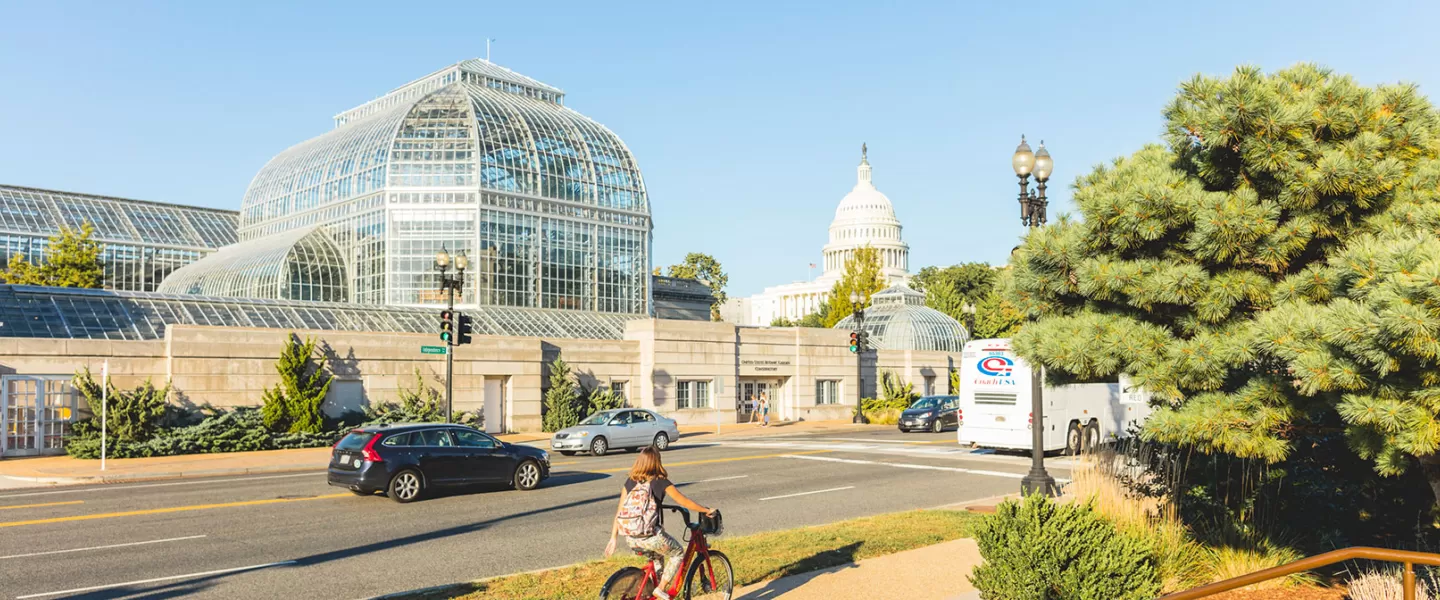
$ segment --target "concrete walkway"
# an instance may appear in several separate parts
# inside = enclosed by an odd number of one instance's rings
[[[0,489],[36,486],[134,482],[194,477],[233,476],[324,470],[329,461],[331,448],[301,449],[188,455],[106,460],[106,471],[100,471],[100,461],[60,456],[0,459]],[[741,435],[754,436],[860,429],[868,426],[854,425],[848,421],[805,421],[790,423],[777,423],[764,428],[751,424],[727,424],[719,426],[719,436]],[[681,444],[701,441],[718,436],[716,426],[681,426]],[[496,436],[509,443],[544,443],[551,435],[543,433],[522,433]]]
[[[982,560],[973,539],[960,539],[940,544],[860,561],[849,565],[782,578],[736,590],[735,600],[768,600],[774,598],[789,600],[833,600],[890,598],[912,600],[964,600],[979,599],[968,579],[969,572]]]

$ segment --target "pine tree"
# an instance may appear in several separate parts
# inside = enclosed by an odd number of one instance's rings
[[[879,250],[868,245],[855,250],[850,257],[846,259],[842,278],[834,284],[829,294],[823,322],[823,327],[830,328],[854,312],[849,296],[852,291],[857,291],[863,300],[860,304],[868,306],[871,295],[885,288],[885,284]]]
[[[81,288],[102,288],[104,280],[104,268],[101,259],[101,244],[93,240],[94,226],[87,222],[77,231],[63,225],[56,236],[50,237],[44,262],[38,265],[33,264],[21,253],[12,254],[5,271],[0,273],[0,279],[9,284]]]
[[[280,382],[274,387],[264,391],[262,398],[262,415],[265,426],[274,431],[297,433],[321,433],[324,429],[324,416],[321,408],[334,378],[326,370],[326,358],[317,351],[316,340],[307,337],[303,342],[292,333],[288,338],[275,367],[280,376]]]
[[[582,418],[583,409],[579,405],[582,401],[579,384],[574,379],[570,365],[558,357],[550,364],[549,388],[545,393],[545,410],[542,423],[544,432],[552,432],[576,425]]]
[[[1063,218],[1030,234],[1014,257],[1013,303],[1038,321],[1027,323],[1014,340],[1019,354],[1048,366],[1055,377],[1089,379],[1127,373],[1164,403],[1145,427],[1149,438],[1247,458],[1281,461],[1291,453],[1296,437],[1330,419],[1344,424],[1351,446],[1384,474],[1396,474],[1418,462],[1440,498],[1440,240],[1440,117],[1411,84],[1364,87],[1320,67],[1302,65],[1268,75],[1246,66],[1224,80],[1199,76],[1184,84],[1165,110],[1167,146],[1150,146],[1078,179],[1073,198],[1084,220]]]

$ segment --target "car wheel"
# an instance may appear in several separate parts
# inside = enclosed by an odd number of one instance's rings
[[[1082,451],[1083,433],[1079,423],[1071,423],[1067,430],[1065,453],[1072,456],[1077,455]]]
[[[574,451],[560,451],[560,455],[561,454],[565,456],[573,456],[577,453]]]
[[[668,436],[665,432],[657,433],[653,441],[653,445],[657,450],[662,451],[667,450],[670,441]]]
[[[520,463],[515,472],[512,479],[513,486],[518,490],[523,491],[528,491],[537,487],[541,480],[541,469],[535,461],[527,460]]]
[[[592,456],[600,457],[605,455],[609,449],[608,443],[604,437],[597,437],[592,442],[590,449]]]
[[[931,427],[932,433],[941,433],[944,429],[944,425],[940,418],[936,418]]]
[[[424,482],[422,477],[417,471],[407,469],[397,474],[392,478],[386,492],[389,498],[399,503],[407,503],[412,502],[420,498],[424,490]]]
[[[1101,443],[1100,430],[1097,422],[1093,421],[1085,426],[1084,431],[1082,451],[1085,453],[1091,453],[1096,451]]]

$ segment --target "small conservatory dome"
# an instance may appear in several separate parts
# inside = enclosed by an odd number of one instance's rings
[[[904,285],[895,285],[871,295],[871,306],[864,311],[863,329],[869,334],[872,347],[888,350],[915,350],[960,352],[969,337],[968,331],[955,319],[937,310],[924,306],[925,295]],[[844,330],[854,328],[855,318],[852,314],[836,324],[834,328]]]

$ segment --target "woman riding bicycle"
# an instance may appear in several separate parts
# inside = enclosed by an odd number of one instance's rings
[[[698,504],[681,493],[669,480],[658,450],[652,446],[644,449],[637,458],[623,487],[610,539],[605,551],[606,558],[614,553],[619,535],[624,534],[628,545],[634,550],[663,560],[663,567],[654,597],[660,600],[671,600],[664,591],[676,575],[685,550],[677,540],[665,532],[660,521],[660,507],[668,497],[676,504],[699,513],[713,515],[715,511]]]

